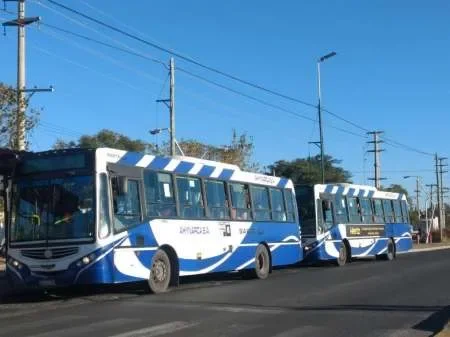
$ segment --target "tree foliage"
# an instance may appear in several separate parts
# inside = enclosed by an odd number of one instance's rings
[[[304,158],[300,158],[290,161],[280,160],[269,166],[269,169],[277,175],[289,178],[296,184],[316,184],[322,182],[321,167],[321,160],[319,155],[314,157]],[[324,157],[325,177],[325,183],[347,183],[351,182],[351,173],[338,165],[342,162],[327,155]]]
[[[0,82],[0,147],[14,148],[14,145],[16,138],[17,131],[16,127],[17,115],[17,90],[5,84]],[[29,99],[25,99],[25,104],[27,112],[25,116],[25,129],[28,135],[36,127],[39,120],[39,111],[36,109],[28,109]],[[30,144],[28,139],[26,142],[26,147],[28,148]]]
[[[215,146],[197,141],[192,139],[188,140],[180,140],[179,145],[186,156],[188,156],[223,162],[237,165],[246,170],[257,170],[258,165],[251,162],[251,158],[254,146],[253,139],[245,133],[238,135],[234,129],[230,145],[219,146]],[[132,139],[122,134],[110,130],[104,129],[93,135],[83,135],[76,141],[66,141],[62,139],[58,139],[53,146],[54,149],[79,148],[89,148],[108,147],[130,151],[164,155],[169,155],[169,144],[165,143],[161,150],[155,145],[139,139]]]
[[[408,196],[408,192],[406,188],[399,184],[392,184],[388,187],[383,187],[380,189],[384,191],[391,192],[400,193],[406,195],[407,198]]]
[[[107,129],[103,129],[94,135],[84,135],[79,138],[78,141],[71,141],[67,142],[59,138],[53,146],[54,149],[77,148],[92,148],[107,147],[136,152],[154,153],[155,149],[153,145],[142,140],[138,139],[132,139],[122,134]]]
[[[254,147],[253,138],[247,135],[247,133],[237,134],[236,130],[233,130],[231,142],[229,145],[215,146],[199,142],[195,140],[182,140],[178,143],[186,156],[201,158],[237,165],[243,170],[256,171],[258,170],[258,164],[251,162],[251,158],[253,153]]]

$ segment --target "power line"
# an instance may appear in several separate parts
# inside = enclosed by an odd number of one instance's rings
[[[240,78],[234,75],[229,74],[218,69],[204,64],[182,54],[161,46],[155,43],[146,40],[134,34],[132,34],[98,19],[92,17],[86,14],[53,0],[46,0],[50,3],[98,24],[121,34],[159,50],[177,57],[185,61],[228,78],[266,92],[283,98],[295,102],[314,108],[317,107],[313,104],[309,103],[286,95],[246,80]]]
[[[284,108],[280,106],[255,97],[216,82],[182,68],[177,67],[178,70],[188,75],[233,93],[254,101],[266,106],[285,112],[297,117],[316,123],[317,121],[314,119],[291,110]],[[129,54],[154,62],[164,66],[167,70],[167,65],[162,61],[134,51],[111,44],[65,29],[43,22],[40,24],[63,33],[71,35],[95,43]],[[341,128],[327,124],[325,125],[328,127],[361,138],[366,138],[366,136]],[[74,61],[63,58],[64,60],[73,64],[89,70],[93,70],[86,66]],[[56,56],[58,56],[48,51],[38,47],[35,47],[40,51]],[[129,86],[130,84],[120,80],[119,81]],[[95,54],[100,54],[96,50]],[[88,50],[88,49],[84,47],[82,48]],[[115,77],[114,80],[118,80]]]
[[[153,42],[148,41],[140,37],[113,26],[103,21],[99,20],[79,11],[52,0],[46,0],[54,5],[64,9],[68,11],[98,24],[133,39],[164,52],[174,55],[183,60],[236,81],[288,100],[305,105],[309,107],[316,108],[314,104],[289,96],[254,83],[224,72],[218,69],[208,66],[197,61],[180,53],[161,46]],[[404,149],[429,156],[432,154],[398,142],[388,138],[384,137],[387,145],[395,146],[393,143]],[[363,131],[367,132],[368,130],[360,125],[342,117],[339,115],[326,109],[322,109],[326,112],[336,118]],[[96,42],[109,47],[114,46],[103,42],[90,38],[80,36],[81,34],[66,31],[66,33]],[[125,45],[129,50],[115,46],[113,47],[132,54],[136,56],[143,57],[143,55],[134,51],[129,47]],[[226,90],[231,91],[224,86],[214,81],[214,84],[219,86]],[[155,62],[165,64],[156,59],[148,58]],[[349,133],[350,131],[334,127],[336,129]],[[259,99],[256,99],[259,103],[267,105],[263,101]],[[292,111],[282,108],[283,111],[290,113]],[[237,94],[243,94],[235,90],[231,90]],[[58,27],[51,27],[63,31],[63,29]],[[248,95],[244,94],[249,99],[255,100]],[[359,137],[365,137],[352,132]],[[270,106],[280,108],[269,103]],[[40,1],[37,1],[38,4],[43,5]],[[201,76],[195,75],[193,76],[198,78]],[[311,120],[309,117],[305,119]],[[306,118],[304,116],[300,118]],[[83,23],[82,25],[86,27]]]

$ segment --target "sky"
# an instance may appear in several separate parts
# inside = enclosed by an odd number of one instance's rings
[[[358,128],[327,113],[323,115],[325,152],[342,161],[341,165],[352,173],[354,183],[373,184],[367,178],[373,176],[373,154],[365,152],[370,148],[365,130],[382,130],[387,139],[381,157],[383,185],[402,184],[413,194],[416,178],[402,179],[404,175],[420,176],[423,185],[435,182],[433,152],[446,157],[449,153],[448,131],[450,123],[450,27],[449,23],[450,3],[445,0],[303,1],[238,0],[220,1],[203,0],[181,1],[56,0],[58,2],[213,68],[308,103],[317,104],[317,59],[334,50],[338,55],[321,63],[322,105],[329,111],[363,128]],[[48,24],[97,39],[167,63],[171,55],[110,30],[56,6],[47,0],[26,0],[26,16],[41,16],[43,25],[27,27],[26,68],[27,88],[55,86],[54,93],[37,93],[32,98],[30,106],[42,109],[40,126],[29,137],[33,151],[48,150],[57,139],[76,140],[83,134],[93,134],[105,128],[151,142],[161,142],[167,139],[167,133],[156,137],[149,134],[150,129],[167,127],[169,123],[168,108],[155,100],[168,98],[168,70],[160,64],[118,51],[54,30]],[[230,143],[233,128],[254,138],[255,149],[253,159],[263,167],[281,159],[290,160],[317,154],[319,149],[307,142],[319,140],[317,109],[281,98],[242,84],[175,57],[176,66],[268,103],[271,107],[191,77],[180,71],[175,70],[176,122],[176,138],[197,140],[220,146]],[[5,36],[0,37],[0,81],[12,85],[16,83],[17,32],[15,28],[7,28]],[[0,21],[13,18],[17,5],[7,1],[7,12],[0,10]],[[392,146],[392,140],[408,146]]]

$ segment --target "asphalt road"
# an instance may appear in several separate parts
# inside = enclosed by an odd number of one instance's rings
[[[395,262],[373,261],[358,261],[342,268],[331,266],[298,268],[277,270],[266,280],[244,280],[232,275],[209,278],[184,279],[181,287],[168,293],[157,296],[143,293],[139,286],[73,289],[69,291],[44,294],[38,293],[4,296],[0,305],[0,336],[65,336],[113,336],[118,337],[181,336],[273,336],[277,337],[306,336],[403,336],[407,337],[431,336],[450,318],[450,250],[400,255]]]

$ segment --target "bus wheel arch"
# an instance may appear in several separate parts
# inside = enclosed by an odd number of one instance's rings
[[[269,273],[272,273],[273,269],[272,257],[272,253],[269,246],[266,242],[261,242],[260,244],[264,245],[266,247],[269,257]]]
[[[336,259],[336,264],[339,266],[343,266],[350,262],[351,262],[352,253],[351,252],[351,247],[348,240],[347,239],[343,239],[339,248],[339,254],[337,258]]]
[[[266,242],[262,242],[256,247],[255,258],[255,268],[253,271],[254,277],[261,279],[266,279],[272,271],[272,258],[269,246]]]
[[[171,273],[169,285],[171,287],[178,287],[179,285],[179,273],[180,275],[179,259],[177,254],[175,250],[172,246],[165,244],[167,245],[163,245],[158,249],[164,250],[168,256],[170,261],[171,269]]]
[[[395,259],[396,257],[396,246],[394,238],[390,237],[392,238],[389,238],[386,249],[387,250],[385,254],[382,255],[383,259],[389,261],[391,261]]]

